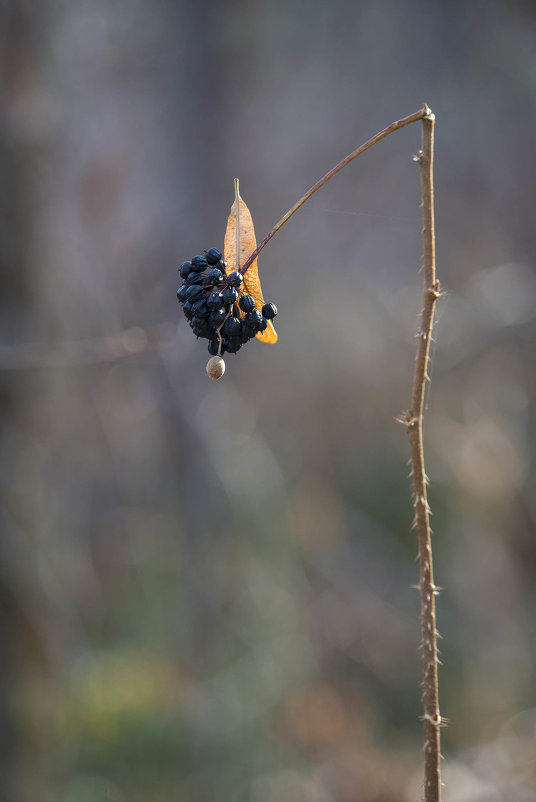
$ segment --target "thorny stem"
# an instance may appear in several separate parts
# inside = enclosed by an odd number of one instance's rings
[[[435,116],[426,104],[419,111],[391,124],[351,153],[319,180],[279,221],[248,258],[240,271],[244,274],[263,248],[277,232],[312,195],[355,158],[391,133],[413,122],[422,121],[422,148],[415,160],[420,164],[423,217],[423,245],[424,295],[415,361],[411,407],[401,418],[408,430],[410,446],[413,484],[414,524],[418,538],[419,576],[423,661],[423,704],[425,768],[424,772],[425,802],[441,802],[440,753],[440,728],[442,724],[438,696],[438,660],[435,597],[439,590],[434,584],[431,541],[430,514],[427,498],[427,480],[424,463],[423,440],[424,399],[426,384],[435,303],[441,294],[435,271],[434,194],[433,189],[433,149]]]
[[[260,252],[276,233],[311,196],[341,170],[357,157],[390,134],[413,122],[423,119],[430,109],[425,105],[419,111],[400,120],[394,122],[389,126],[378,133],[347,156],[327,173],[305,193],[303,197],[287,212],[255,249],[245,262],[240,272],[244,274],[249,267],[257,257]]]
[[[425,790],[425,802],[441,802],[440,760],[440,729],[442,721],[439,709],[438,690],[438,659],[435,599],[438,589],[434,584],[430,520],[430,511],[427,499],[427,478],[425,472],[423,449],[423,426],[425,386],[429,379],[427,373],[435,303],[440,295],[440,285],[436,278],[435,256],[433,172],[434,114],[428,108],[422,119],[422,148],[416,159],[420,167],[423,217],[423,303],[415,361],[411,409],[404,414],[403,421],[407,427],[410,443],[414,507],[415,511],[414,525],[417,532],[420,581],[423,676],[424,742],[425,766],[424,776]]]

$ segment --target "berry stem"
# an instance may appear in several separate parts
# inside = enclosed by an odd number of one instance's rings
[[[260,252],[277,232],[307,200],[329,180],[357,157],[390,134],[414,122],[424,119],[430,111],[426,103],[420,110],[400,120],[394,122],[389,126],[378,133],[347,156],[327,173],[305,193],[305,194],[281,219],[272,229],[256,248],[246,261],[240,272],[244,274]],[[235,192],[237,191],[235,178]]]
[[[221,335],[221,330],[226,321],[232,313],[232,306],[231,308],[218,328],[217,327],[216,333],[218,337],[219,342],[218,351],[218,356],[222,356],[222,349],[223,339]]]

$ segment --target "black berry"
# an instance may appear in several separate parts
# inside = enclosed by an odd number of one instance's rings
[[[215,310],[221,308],[224,303],[223,298],[221,293],[217,292],[214,292],[209,295],[207,299],[207,303],[210,308]]]
[[[192,285],[188,287],[186,294],[187,299],[193,302],[201,299],[204,295],[204,291],[202,287],[196,284],[197,285]]]
[[[262,324],[262,315],[256,308],[246,314],[245,319],[246,323],[251,329],[255,331],[259,331]]]
[[[222,333],[227,337],[232,337],[238,335],[240,332],[241,326],[241,322],[239,318],[232,316],[226,319],[222,327]]]
[[[255,307],[255,301],[251,295],[245,294],[240,298],[239,302],[239,306],[242,311],[246,313],[253,310]]]
[[[191,320],[193,316],[192,304],[190,301],[186,301],[183,305],[183,311],[185,316],[187,320]]]
[[[192,271],[186,279],[186,284],[190,286],[190,285],[195,284],[201,285],[204,279],[204,275],[196,272]]]
[[[217,309],[211,311],[209,315],[209,322],[217,328],[217,327],[221,326],[226,316],[224,309]]]
[[[179,272],[182,278],[186,278],[192,271],[192,266],[190,261],[186,261],[181,264],[179,268]]]
[[[219,339],[213,339],[215,340],[210,340],[208,344],[208,350],[211,355],[215,356],[219,354],[219,349],[220,343]]]
[[[183,284],[177,291],[177,297],[180,303],[184,303],[185,300],[187,300],[187,294],[188,288],[187,286]]]
[[[217,268],[212,268],[204,275],[204,279],[203,283],[207,285],[211,285],[213,286],[219,284],[223,279],[223,275],[221,271]]]
[[[225,304],[233,304],[237,301],[238,297],[238,293],[235,289],[231,287],[227,287],[222,294],[223,300]]]
[[[204,318],[208,317],[210,311],[206,302],[204,299],[202,299],[197,301],[192,304],[192,310],[195,317],[200,318]]]
[[[200,318],[194,317],[190,323],[192,330],[197,337],[207,337],[212,336],[213,332],[208,322],[205,318]]]
[[[226,347],[226,351],[229,353],[237,353],[240,348],[242,347],[242,343],[240,339],[232,338],[229,342]]]
[[[230,274],[227,279],[228,286],[233,287],[240,287],[243,282],[243,277],[240,272],[235,271]]]
[[[262,315],[269,320],[272,320],[277,314],[277,307],[272,303],[266,303],[262,308]]]
[[[251,339],[254,337],[256,332],[249,327],[245,321],[242,322],[240,333],[241,340],[243,344],[247,343]]]
[[[266,317],[262,317],[261,323],[259,326],[259,332],[261,332],[265,331],[268,325],[268,320]]]
[[[220,261],[222,257],[222,253],[219,249],[215,248],[210,248],[205,251],[205,256],[206,260],[209,265],[217,265]]]
[[[201,272],[207,268],[208,264],[205,256],[197,255],[192,258],[191,262],[192,268],[195,272]]]

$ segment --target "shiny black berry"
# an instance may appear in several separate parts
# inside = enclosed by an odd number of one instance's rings
[[[205,318],[209,316],[210,311],[206,302],[204,299],[202,299],[197,301],[192,304],[192,310],[195,317],[200,318]]]
[[[216,328],[220,327],[223,323],[225,319],[226,315],[225,311],[222,309],[217,310],[212,310],[209,314],[208,318],[210,323]]]
[[[221,271],[217,268],[212,268],[204,275],[204,279],[203,283],[206,285],[212,285],[210,286],[218,285],[223,279],[223,275]]]
[[[206,337],[207,340],[213,340],[216,336],[216,329],[212,326],[211,326],[206,317],[194,317],[190,322],[191,329],[197,337]]]
[[[205,256],[197,255],[192,258],[191,262],[192,268],[195,272],[202,272],[207,268],[208,264]]]
[[[239,318],[232,316],[226,319],[222,327],[222,334],[229,338],[234,336],[239,335],[241,327],[241,322]]]
[[[240,348],[242,347],[242,343],[240,339],[231,338],[228,343],[225,350],[229,353],[237,353]]]
[[[246,314],[245,319],[246,324],[254,331],[259,331],[262,324],[262,315],[256,308]]]
[[[256,332],[249,327],[245,321],[242,322],[240,333],[240,337],[243,344],[247,343],[250,340],[255,336]]]
[[[242,311],[246,313],[252,311],[255,307],[255,301],[251,295],[245,294],[240,298],[239,302],[239,306]]]
[[[207,301],[208,307],[214,310],[220,309],[224,305],[224,301],[221,293],[217,292],[213,292],[208,296]]]
[[[188,287],[186,294],[186,298],[192,302],[199,300],[204,297],[204,291],[202,287],[196,284],[197,285],[192,285]]]
[[[266,317],[262,317],[261,324],[260,322],[258,331],[261,332],[265,331],[268,325],[268,320]]]
[[[219,349],[220,343],[219,339],[214,339],[209,341],[208,346],[208,350],[211,355],[215,356],[219,354]]]
[[[187,300],[187,294],[188,288],[184,283],[177,291],[177,297],[180,303],[184,303],[185,300]]]
[[[238,297],[238,293],[235,289],[231,287],[227,287],[222,294],[223,300],[225,304],[233,304],[237,301]]]
[[[220,261],[222,257],[222,253],[219,249],[215,248],[210,248],[205,251],[205,256],[206,260],[209,265],[217,265]]]
[[[180,265],[179,272],[182,278],[186,278],[192,271],[192,266],[190,261],[185,261]]]
[[[193,271],[186,277],[186,284],[190,286],[190,285],[195,284],[201,285],[204,279],[204,275]]]
[[[235,271],[230,273],[227,279],[228,286],[233,287],[240,287],[243,282],[243,277],[240,272]]]
[[[191,320],[193,316],[192,304],[190,301],[186,301],[183,305],[183,311],[185,316],[187,320]]]
[[[266,303],[262,308],[262,315],[269,320],[272,320],[277,314],[277,307],[272,303]]]
[[[191,329],[197,337],[210,337],[213,333],[211,328],[208,322],[205,318],[200,318],[194,317],[190,322]]]

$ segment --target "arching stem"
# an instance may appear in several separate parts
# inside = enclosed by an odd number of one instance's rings
[[[307,191],[281,219],[261,242],[248,258],[241,269],[243,275],[263,248],[279,230],[309,198],[333,177],[357,157],[390,134],[412,123],[423,119],[430,111],[425,104],[419,111],[400,120],[394,122],[389,126],[378,133],[347,156],[327,173]]]

